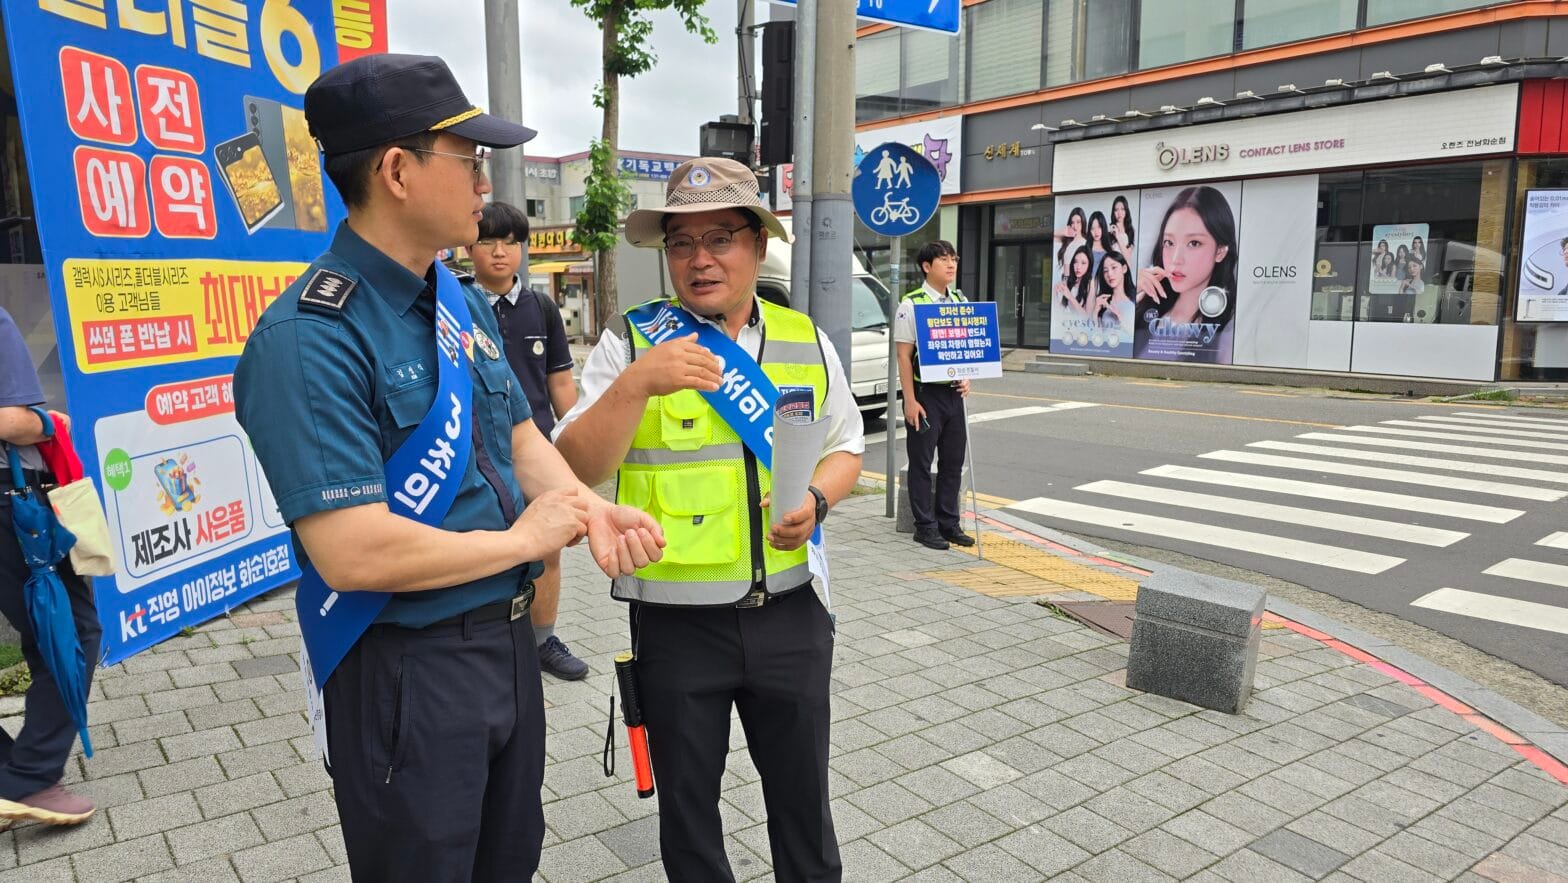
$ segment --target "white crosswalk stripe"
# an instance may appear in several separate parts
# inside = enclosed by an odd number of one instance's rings
[[[1449,546],[1469,536],[1463,532],[1275,504],[1116,481],[1102,480],[1079,486],[1077,490],[1152,502],[1181,507],[1205,510],[1306,526],[1316,526],[1335,520],[1339,528],[1371,536],[1439,547]]]
[[[1568,491],[1453,476],[1393,469],[1314,459],[1282,456],[1243,451],[1222,450],[1203,454],[1200,458],[1230,462],[1371,478],[1398,483],[1450,489],[1549,502],[1554,502],[1568,496]],[[1388,461],[1387,455],[1370,455],[1369,459]],[[1455,468],[1462,468],[1464,464],[1455,463]],[[1312,448],[1304,445],[1293,448]]]
[[[1404,562],[1400,558],[1270,535],[1157,516],[1139,514],[1043,498],[1037,498],[1016,503],[1013,508],[1063,519],[1073,523],[1092,524],[1189,541],[1194,543],[1248,552],[1367,574],[1382,573]]]
[[[1493,523],[1506,523],[1523,514],[1520,510],[1451,501],[1440,499],[1249,474],[1168,465],[1142,471],[1147,475],[1339,501]]]
[[[1559,465],[1568,465],[1568,456],[1511,451],[1399,439],[1387,439],[1370,436],[1348,435],[1320,432],[1302,433],[1297,438],[1318,441],[1332,441],[1371,446],[1461,454],[1489,458]]]
[[[1413,421],[1390,420],[1382,422],[1388,425],[1404,426],[1482,434],[1512,436],[1526,438],[1554,439],[1568,441],[1568,432],[1546,431],[1529,431],[1539,426],[1535,424],[1523,424],[1524,428],[1514,428],[1500,425],[1494,422],[1474,420],[1456,417],[1421,417]]]
[[[1525,515],[1530,505],[1559,503],[1568,498],[1568,467],[1568,448],[1568,420],[1509,426],[1507,420],[1462,412],[1301,433],[1288,440],[1267,439],[1195,455],[1198,462],[1229,467],[1206,468],[1175,462],[1140,470],[1136,481],[1117,475],[1093,476],[1052,498],[1036,498],[1015,504],[1013,508],[1064,528],[1102,527],[1108,535],[1140,533],[1142,542],[1179,551],[1196,546],[1191,553],[1256,569],[1258,556],[1365,574],[1382,574],[1411,558],[1458,546],[1477,529],[1461,523],[1507,524]],[[1508,560],[1477,576],[1568,582],[1568,564]],[[1432,608],[1464,606],[1470,617],[1489,607],[1472,599],[1459,605],[1464,589],[1444,589],[1461,595],[1429,594]],[[1568,530],[1540,540],[1540,547],[1568,550]],[[1204,493],[1203,485],[1225,490]],[[1322,502],[1299,505],[1301,498]]]
[[[1568,429],[1568,420],[1515,414],[1509,414],[1490,411],[1483,411],[1475,412],[1461,411],[1454,414],[1461,416],[1484,418],[1491,420],[1503,420],[1552,425]]]
[[[1323,455],[1384,463],[1393,463],[1437,469],[1444,469],[1561,484],[1568,484],[1568,472],[1557,472],[1502,465],[1387,453],[1383,451],[1367,451],[1356,449],[1273,441],[1250,442],[1249,447]]]
[[[1421,596],[1410,604],[1414,607],[1435,610],[1477,619],[1568,635],[1568,608],[1483,593],[1445,587]]]
[[[1533,440],[1525,438],[1497,438],[1489,436],[1476,436],[1453,432],[1407,429],[1384,426],[1368,426],[1358,425],[1344,427],[1344,431],[1359,432],[1406,437],[1454,440],[1473,443],[1506,445],[1549,450],[1562,450],[1564,446],[1562,442],[1552,442]]]

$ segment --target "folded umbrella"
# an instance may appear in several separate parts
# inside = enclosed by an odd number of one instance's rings
[[[78,729],[86,756],[91,757],[93,752],[87,728],[88,680],[89,667],[80,643],[68,593],[56,567],[76,542],[75,537],[59,523],[40,491],[26,485],[16,449],[7,445],[9,464],[12,471],[14,489],[9,491],[14,528],[30,573],[24,587],[24,597],[40,654],[58,687],[67,710]]]

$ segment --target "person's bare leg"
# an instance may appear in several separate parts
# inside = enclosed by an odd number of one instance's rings
[[[587,676],[589,669],[587,664],[573,655],[567,647],[554,635],[561,588],[561,572],[560,553],[556,552],[544,560],[544,571],[534,582],[535,592],[530,614],[539,651],[541,670],[565,680],[577,680]]]

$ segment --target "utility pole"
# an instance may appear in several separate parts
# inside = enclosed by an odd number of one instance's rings
[[[523,120],[523,108],[521,82],[518,0],[484,0],[486,26],[485,37],[487,61],[489,109],[498,116],[518,122]],[[495,151],[490,159],[489,170],[495,200],[511,203],[527,215],[525,146],[510,149]],[[528,243],[524,241],[521,274],[527,283]]]
[[[738,0],[739,6],[736,34],[738,45],[738,123],[755,127],[753,108],[756,48],[755,25],[755,0]]]
[[[791,307],[811,316],[812,246],[812,156],[814,149],[814,115],[817,0],[796,0],[796,43],[794,71],[793,150],[791,232],[794,243],[791,262]]]
[[[812,266],[810,316],[827,334],[844,365],[851,365],[850,301],[854,220],[851,186],[853,176],[855,77],[855,4],[841,0],[816,3],[815,114],[812,195]]]

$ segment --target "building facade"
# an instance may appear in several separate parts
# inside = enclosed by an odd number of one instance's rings
[[[1085,358],[1126,358],[1472,380],[1558,380],[1568,376],[1568,138],[1562,77],[1568,72],[1568,1],[1554,0],[983,0],[967,3],[960,36],[864,27],[857,43],[857,142],[865,149],[892,139],[949,152],[940,221],[903,240],[908,256],[936,235],[955,240],[961,253],[960,285],[970,297],[998,301],[1006,344]],[[874,257],[888,246],[861,228],[859,240]]]

